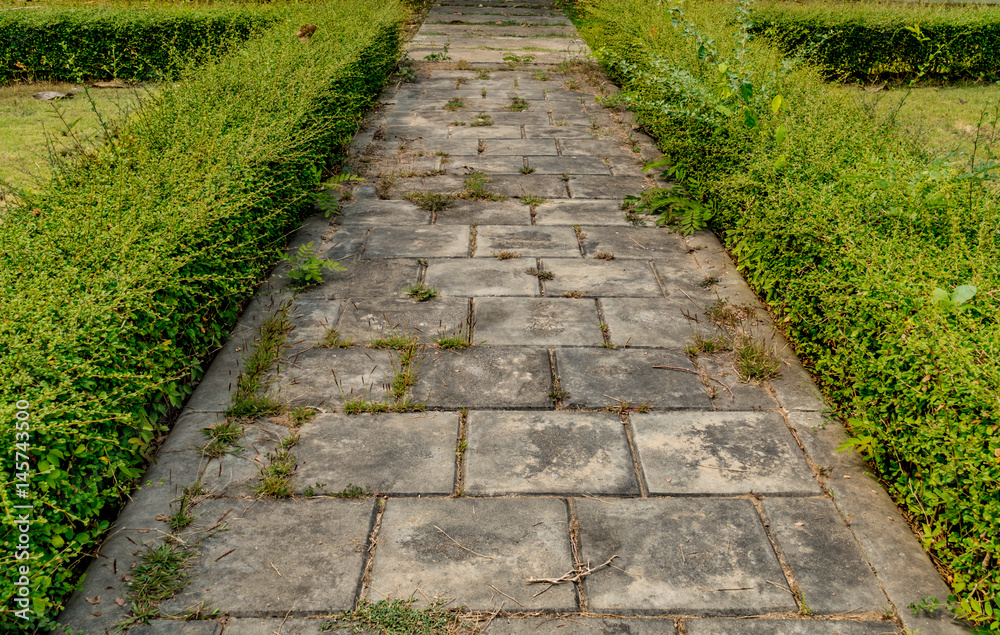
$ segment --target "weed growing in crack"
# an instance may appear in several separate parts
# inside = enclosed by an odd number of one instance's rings
[[[467,107],[467,105],[464,98],[458,97],[453,97],[442,107],[443,109],[454,112],[463,109]]]
[[[445,601],[436,601],[421,609],[414,608],[415,598],[393,600],[385,599],[373,603],[367,600],[362,600],[356,609],[332,615],[333,621],[325,623],[321,630],[331,630],[339,626],[336,621],[354,623],[358,628],[391,635],[409,635],[415,633],[447,633],[451,635],[471,634],[479,630],[462,621],[459,609],[444,609]]]
[[[342,491],[331,494],[330,496],[335,498],[356,499],[368,498],[372,495],[371,488],[367,486],[363,488],[349,483]]]
[[[553,402],[557,403],[570,397],[570,393],[562,388],[561,381],[561,377],[556,376],[553,380],[553,387],[549,393],[549,397]]]
[[[526,175],[534,173],[537,169],[531,166],[525,165],[519,169],[520,174]]]
[[[706,314],[709,320],[719,326],[730,328],[736,328],[755,317],[756,311],[754,307],[750,305],[733,305],[724,300],[718,300],[706,308]]]
[[[181,497],[175,501],[179,503],[177,509],[169,516],[166,521],[172,532],[178,532],[184,530],[193,522],[195,518],[191,510],[195,503],[194,499],[204,493],[200,480],[191,486],[183,488]]]
[[[484,69],[477,72],[476,78],[480,80],[490,80],[490,72]]]
[[[503,59],[507,64],[509,70],[517,70],[526,65],[533,63],[535,58],[531,55],[517,55],[509,52],[508,54],[504,55]]]
[[[300,406],[290,410],[288,414],[292,424],[297,427],[313,419],[317,415],[318,411],[312,407],[306,406]]]
[[[267,458],[268,462],[260,468],[261,484],[251,490],[260,497],[277,499],[290,497],[294,493],[291,480],[295,467],[295,458],[291,453],[291,448],[298,440],[298,436],[289,436],[284,439],[280,447],[273,453],[268,453]]]
[[[451,198],[446,195],[429,192],[413,192],[403,196],[406,200],[414,204],[421,209],[428,212],[436,212],[444,210],[452,204]]]
[[[583,291],[573,290],[571,291],[566,291],[562,293],[563,297],[577,299],[581,298],[589,293],[588,291]]]
[[[476,115],[475,120],[469,126],[476,127],[485,127],[494,125],[491,115],[485,113],[481,113],[478,115]]]
[[[615,259],[614,253],[606,252],[599,252],[594,255],[594,258],[602,260],[611,260]]]
[[[339,329],[334,328],[330,328],[326,333],[320,343],[320,346],[326,348],[348,348],[352,346],[354,342],[353,338],[342,339]]]
[[[400,332],[390,332],[371,340],[368,345],[369,348],[386,349],[404,351],[417,346],[418,344],[416,337]]]
[[[439,295],[439,291],[422,283],[415,283],[404,290],[412,299],[421,302],[427,301]]]
[[[127,598],[130,608],[130,616],[118,625],[123,631],[139,623],[148,623],[159,614],[159,603],[183,590],[189,578],[188,569],[195,556],[192,552],[180,545],[172,542],[164,542],[154,547],[147,546],[138,558],[138,563],[130,573],[131,577]]]
[[[296,289],[303,289],[323,283],[321,270],[341,271],[346,269],[336,261],[320,259],[317,254],[316,250],[313,246],[313,241],[299,247],[296,253],[287,255],[283,258],[290,265],[287,274],[291,286]]]
[[[244,370],[239,376],[232,404],[226,411],[227,417],[251,417],[268,414],[275,414],[283,410],[283,405],[271,397],[257,393],[265,387],[264,382],[268,369],[278,359],[287,334],[292,327],[288,316],[289,304],[285,303],[273,315],[264,320],[258,331],[258,336],[254,351],[246,361]]]
[[[614,403],[606,407],[606,411],[615,413],[622,417],[631,412],[645,413],[651,411],[651,402],[642,402],[634,406],[630,402],[623,400],[611,398]]]
[[[726,336],[722,335],[706,336],[700,332],[696,332],[691,343],[685,349],[686,354],[692,357],[696,357],[700,354],[712,354],[731,350],[731,342]]]
[[[742,381],[760,383],[765,382],[780,376],[780,362],[774,350],[762,341],[754,339],[748,335],[740,333],[736,337],[733,345],[734,359],[734,367]]]
[[[466,122],[462,121],[454,121],[449,124],[451,126],[464,126],[468,125]]]
[[[479,172],[472,172],[465,177],[464,186],[464,190],[455,196],[458,198],[472,200],[495,201],[504,201],[508,197],[490,192],[486,189],[486,184],[492,181],[486,174]]]
[[[720,279],[718,276],[713,274],[714,275],[707,276],[704,280],[699,283],[699,286],[704,289],[710,288],[714,286],[719,283]]]
[[[501,250],[498,252],[491,252],[492,256],[500,260],[506,260],[520,258],[521,254],[518,252],[507,250]]]
[[[583,231],[580,225],[572,225],[575,232],[577,239],[582,242],[584,238],[588,235]]]
[[[539,81],[550,81],[551,77],[548,72],[542,71],[535,71],[532,75],[532,79]]]
[[[530,105],[527,100],[518,96],[510,98],[511,103],[504,109],[506,110],[516,112],[526,111],[530,109]]]
[[[210,439],[209,443],[202,448],[203,455],[212,458],[218,458],[236,449],[239,441],[243,434],[243,427],[234,419],[228,419],[213,426],[203,429],[202,433]]]
[[[602,344],[605,348],[614,349],[618,348],[613,343],[611,338],[609,326],[603,322],[598,324],[601,331],[604,340]]]
[[[552,280],[555,274],[551,271],[541,270],[537,268],[530,268],[525,270],[526,274],[534,276],[542,280]]]
[[[531,206],[532,208],[538,205],[543,204],[549,202],[549,200],[538,196],[529,195],[521,198],[521,204]]]

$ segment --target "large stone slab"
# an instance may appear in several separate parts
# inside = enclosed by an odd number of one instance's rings
[[[219,635],[224,632],[221,622],[209,621],[198,621],[180,622],[176,620],[154,620],[148,624],[141,624],[128,630],[129,635]]]
[[[802,453],[780,415],[776,413],[748,412],[663,412],[659,413],[635,413],[632,418],[637,453],[651,494],[732,494],[753,493],[813,495],[821,492]]]
[[[364,226],[347,226],[343,227],[332,225],[333,231],[325,234],[322,244],[316,247],[321,249],[322,253],[319,257],[325,260],[344,261],[355,261],[360,255],[371,228]]]
[[[192,579],[182,592],[160,605],[165,613],[178,613],[203,603],[232,616],[283,615],[290,611],[334,612],[351,608],[358,592],[375,504],[373,500],[343,500],[326,498],[251,502],[222,499],[205,501],[197,507],[201,524],[209,526],[222,522],[225,528],[216,532],[198,546],[199,557],[191,569]]]
[[[676,635],[677,631],[673,619],[632,619],[568,616],[532,618],[497,618],[490,622],[488,632],[492,635],[539,635],[553,633],[571,635]]]
[[[234,618],[227,621],[225,628],[224,635],[285,635],[319,635],[323,633],[338,633],[344,635],[348,633],[362,635],[376,635],[371,630],[355,630],[354,624],[338,624],[332,627],[326,626],[332,622],[326,618],[283,618]]]
[[[567,407],[584,408],[602,408],[616,405],[618,400],[626,401],[634,407],[644,403],[655,409],[694,409],[711,410],[712,406],[698,375],[690,372],[665,369],[653,369],[652,366],[663,365],[694,369],[687,357],[680,353],[662,350],[634,350],[556,349],[555,354],[557,375],[561,377],[562,388],[571,394],[563,401]]]
[[[428,407],[454,409],[468,407],[473,409],[492,408],[519,409],[543,409],[551,407],[550,391],[552,387],[551,373],[547,351],[543,349],[531,349],[520,347],[498,347],[478,345],[463,351],[441,352],[423,362],[413,393],[416,399],[426,402]]]
[[[560,298],[482,298],[475,302],[475,338],[494,345],[553,346],[603,346],[603,338],[599,325],[600,321],[595,302]]]
[[[567,198],[568,194],[565,181],[559,176],[531,174],[527,175],[500,175],[493,177],[492,183],[488,186],[490,191],[509,197],[520,198],[531,196],[553,199]]]
[[[648,263],[614,260],[545,258],[542,263],[544,270],[551,271],[554,275],[553,279],[545,282],[547,294],[557,296],[567,293],[580,292],[588,297],[615,298],[604,302],[606,321],[611,325],[607,312],[607,307],[612,307],[621,302],[620,297],[654,297],[662,299],[663,295],[656,278]],[[616,337],[617,343],[625,343],[625,337]]]
[[[335,327],[340,316],[343,301],[339,300],[296,300],[293,304],[290,312],[293,329],[286,339],[286,343],[291,347],[297,350],[302,350],[319,345],[329,330]]]
[[[854,536],[845,524],[833,502],[826,498],[766,498],[763,504],[765,516],[778,549],[791,569],[793,577],[801,592],[804,602],[814,614],[856,613],[884,610],[889,604],[878,583]]]
[[[502,202],[486,201],[464,200],[455,201],[447,208],[436,213],[436,223],[443,225],[522,225],[526,226],[531,224],[530,208],[514,199]]]
[[[697,311],[687,303],[680,303],[670,299],[666,299],[661,296],[656,298],[613,298],[602,301],[601,305],[604,318],[610,329],[612,341],[618,345],[627,342],[630,347],[652,347],[682,350],[693,343],[697,335],[708,337],[717,329],[706,320],[697,320]]]
[[[583,240],[585,251],[588,256],[600,253],[611,253],[618,259],[633,259],[650,260],[661,257],[664,252],[686,252],[687,248],[680,236],[663,229],[650,227],[628,228],[583,226],[582,230],[586,235]]]
[[[582,559],[596,566],[616,554],[615,569],[606,568],[588,577],[584,583],[590,611],[611,613],[658,613],[751,615],[796,610],[795,602],[759,517],[750,501],[702,498],[690,499],[673,498],[669,499],[620,499],[611,504],[593,499],[575,499],[574,504],[578,521]]]
[[[389,297],[401,295],[402,290],[418,281],[420,268],[415,259],[409,260],[397,259],[356,260],[343,270],[323,272],[323,284],[301,292],[296,297],[296,304],[338,298]]]
[[[545,174],[598,175],[610,175],[609,165],[599,157],[587,156],[571,156],[551,157],[527,156],[527,164],[538,174]]]
[[[364,252],[364,259],[383,258],[419,258],[442,257],[460,257],[468,254],[469,246],[469,228],[464,226],[433,226],[429,227],[374,227]]]
[[[477,245],[475,258],[492,257],[501,250],[512,251],[529,258],[542,257],[572,257],[580,255],[578,240],[572,227],[528,227],[493,225],[485,225],[477,227]],[[529,260],[525,267],[533,267]]]
[[[536,225],[603,225],[626,226],[630,225],[618,205],[612,201],[602,200],[563,199],[545,203],[537,206],[536,211]]]
[[[685,619],[685,626],[689,635],[897,635],[901,632],[890,622],[855,622],[840,620],[787,619],[781,620],[765,619]]]
[[[624,428],[614,413],[473,411],[468,416],[468,447],[466,455],[465,490],[472,495],[503,495],[523,493],[568,495],[573,493],[631,495],[639,495],[638,484]]]
[[[478,297],[495,296],[538,296],[540,292],[537,278],[525,274],[525,268],[534,262],[530,259],[491,260],[485,259],[444,259],[430,260],[425,275],[425,284],[437,289],[444,296]]]
[[[482,154],[486,156],[532,156],[539,157],[543,155],[549,155],[555,157],[558,153],[558,148],[553,139],[521,139],[519,135],[517,139],[495,139],[490,141]]]
[[[697,365],[708,374],[711,379],[708,389],[717,410],[724,411],[744,411],[777,410],[778,404],[763,386],[744,383],[740,381],[737,373],[734,368],[731,353],[719,355],[698,355]]]
[[[421,604],[439,598],[453,599],[453,606],[465,606],[472,610],[489,611],[515,604],[515,609],[531,611],[577,611],[576,593],[572,585],[558,585],[533,598],[542,587],[525,584],[528,577],[558,577],[573,569],[569,538],[568,515],[565,502],[557,499],[528,498],[514,499],[457,499],[395,499],[387,502],[381,525],[368,596],[375,601],[387,593],[393,597],[415,595]]]
[[[348,203],[343,206],[340,215],[337,219],[341,225],[378,225],[382,224],[393,225],[426,225],[430,223],[431,215],[407,201],[383,200],[376,200]]]
[[[298,462],[295,477],[297,492],[313,487],[316,495],[337,494],[349,485],[369,489],[374,494],[407,495],[448,495],[454,490],[456,438],[459,432],[459,416],[455,413],[421,413],[361,415],[321,414],[301,427],[299,441],[293,450]],[[327,485],[322,490],[317,484]]]
[[[268,455],[276,451],[284,440],[292,434],[291,430],[285,425],[278,423],[279,419],[275,417],[275,421],[261,421],[242,426],[242,436],[230,452],[216,458],[204,459],[205,467],[202,477],[202,485],[204,490],[213,496],[246,497],[253,495],[253,489],[260,484],[261,467],[268,464]],[[209,439],[206,435],[204,443],[208,443]]]
[[[589,198],[622,200],[627,195],[637,195],[650,186],[644,178],[625,176],[580,176],[570,182],[570,191],[573,198]]]
[[[381,402],[385,396],[384,386],[391,381],[393,357],[392,351],[352,348],[348,349],[312,349],[296,355],[294,359],[282,364],[271,382],[271,391],[281,400],[292,405],[309,405],[317,407],[339,408],[344,398],[366,397]]]
[[[469,314],[469,303],[463,298],[438,297],[422,303],[406,297],[396,298],[362,299],[347,302],[338,324],[341,339],[353,339],[355,345],[366,345],[377,339],[397,336],[410,337],[423,344],[431,344],[436,337],[453,333],[466,324]]]

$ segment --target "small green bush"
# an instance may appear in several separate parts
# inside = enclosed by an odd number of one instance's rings
[[[897,1],[815,2],[798,3],[773,0],[752,11],[753,32],[767,35],[775,40],[787,54],[805,56],[834,75],[870,80],[877,78],[909,78],[920,74],[930,77],[955,78],[1000,79],[1000,6],[956,6],[902,3]]]
[[[980,143],[978,155],[933,160],[898,127],[893,113],[878,119],[856,96],[826,84],[824,70],[789,59],[766,41],[753,38],[748,6],[726,2],[637,0],[591,0],[585,37],[622,89],[617,100],[635,110],[694,199],[715,209],[711,223],[738,262],[739,269],[764,301],[853,433],[852,446],[871,459],[892,495],[921,531],[924,546],[949,569],[956,610],[973,622],[998,629],[997,596],[1000,589],[1000,402],[1000,192],[992,179],[997,176],[996,152]],[[1000,103],[984,116],[990,135],[998,130]]]
[[[170,84],[121,126],[108,131],[107,142],[58,167],[52,184],[36,194],[24,193],[20,205],[0,210],[0,421],[0,461],[4,476],[0,494],[5,519],[0,564],[7,572],[29,565],[32,618],[53,618],[72,589],[86,554],[92,552],[151,451],[153,439],[164,432],[163,416],[180,406],[204,371],[200,363],[223,343],[255,285],[279,259],[287,236],[311,206],[311,194],[320,187],[322,170],[341,159],[346,146],[398,60],[404,12],[398,3],[381,0],[341,0],[305,5],[262,36]],[[16,498],[15,419],[18,401],[29,403],[30,498]],[[28,624],[13,616],[16,577],[7,574],[0,582],[0,631],[27,630]],[[31,559],[15,561],[16,504],[32,503]],[[307,44],[295,39],[296,28],[307,21],[319,27]]]
[[[143,8],[121,7],[20,10],[0,11],[0,83],[18,80],[40,80],[80,81],[91,79],[155,80],[174,75],[191,64],[203,63],[215,55],[223,53],[262,33],[277,22],[288,18],[289,10],[269,7],[202,7],[193,8]]]

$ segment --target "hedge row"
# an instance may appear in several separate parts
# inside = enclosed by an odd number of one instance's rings
[[[269,7],[205,7],[196,9],[111,7],[99,8],[0,10],[0,82],[43,79],[80,82],[86,79],[107,79],[148,80],[174,74],[188,65],[202,63],[211,55],[220,53],[259,34],[279,20],[287,18],[288,11]]]
[[[753,11],[754,32],[765,34],[774,39],[787,54],[804,56],[833,74],[866,80],[893,78],[909,78],[919,75],[946,78],[1000,79],[1000,6],[972,5],[961,6],[910,4],[897,2],[813,2],[799,3],[776,1],[757,8]]]
[[[585,37],[622,89],[619,98],[637,113],[671,163],[684,171],[686,188],[721,210],[712,222],[746,278],[765,302],[854,435],[853,445],[871,459],[895,499],[922,530],[924,546],[947,567],[960,614],[1000,630],[996,600],[1000,585],[1000,338],[1000,199],[994,180],[998,164],[967,156],[954,163],[931,161],[889,117],[877,121],[853,94],[827,85],[821,68],[791,62],[765,41],[748,38],[747,12],[731,3],[690,0],[669,4],[654,0],[593,0]]]
[[[0,458],[4,476],[0,494],[5,518],[0,568],[9,573],[18,565],[29,565],[33,616],[53,617],[74,586],[75,567],[96,546],[133,478],[139,475],[152,438],[165,432],[160,420],[170,407],[179,407],[203,372],[200,361],[222,344],[253,287],[274,264],[289,232],[297,225],[319,183],[321,170],[337,159],[399,59],[404,12],[398,3],[384,0],[333,0],[301,7],[258,39],[168,86],[98,147],[58,173],[51,186],[14,207],[0,211],[0,422]],[[14,423],[19,402],[28,409],[31,464],[28,499],[17,498]],[[15,562],[16,508],[27,500],[32,503],[31,560]],[[13,616],[16,576],[0,578],[0,632],[25,626]],[[306,21],[319,27],[309,43],[298,42],[295,30]]]

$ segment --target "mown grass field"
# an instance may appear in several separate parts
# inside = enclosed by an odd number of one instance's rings
[[[81,141],[89,145],[100,143],[104,134],[101,120],[108,122],[119,121],[135,110],[149,94],[148,87],[113,88],[84,90],[85,85],[77,84],[44,82],[0,86],[0,179],[16,187],[36,190],[43,186],[51,176],[50,161],[50,150],[57,153],[71,151],[76,142]],[[43,101],[32,98],[32,94],[44,91],[53,91],[75,95],[70,99]]]

